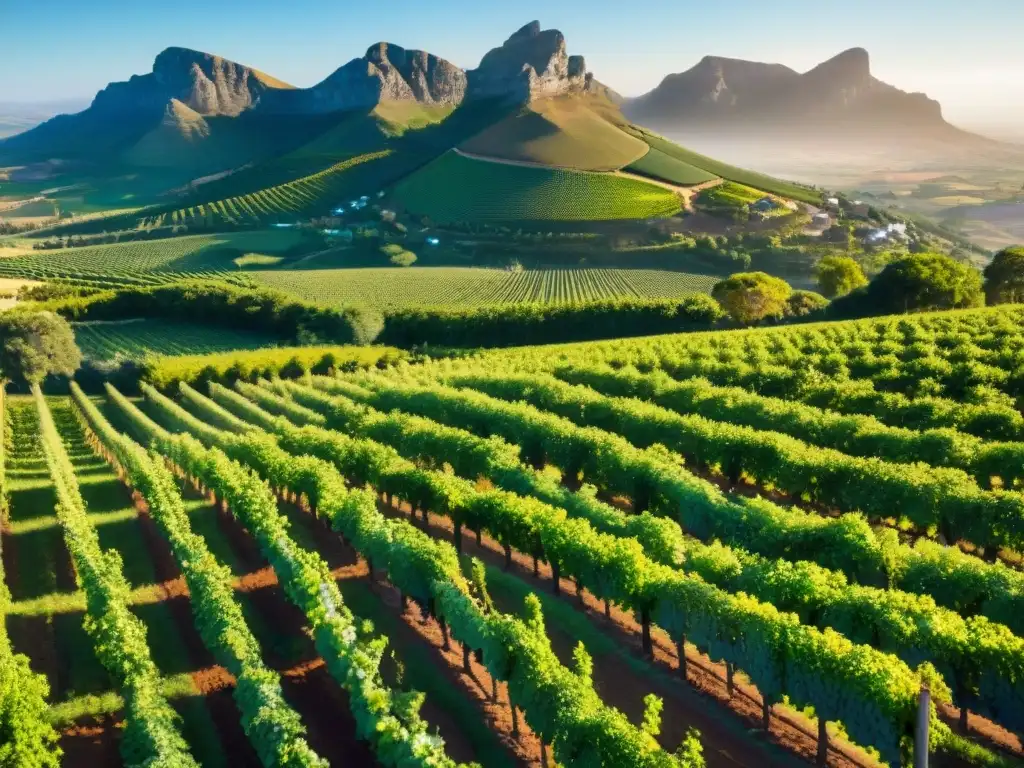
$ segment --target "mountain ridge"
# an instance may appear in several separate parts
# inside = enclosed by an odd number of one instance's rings
[[[802,73],[780,64],[707,56],[688,70],[668,75],[654,90],[625,102],[625,112],[630,118],[661,129],[672,123],[689,129],[716,128],[739,131],[784,128],[799,134],[811,134],[823,131],[847,132],[886,131],[903,136],[923,132],[953,140],[972,136],[944,120],[940,103],[921,93],[905,92],[873,76],[870,55],[864,48],[850,48]]]

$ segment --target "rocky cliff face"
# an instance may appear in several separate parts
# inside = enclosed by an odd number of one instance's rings
[[[227,115],[235,116],[257,104],[267,91],[290,88],[286,84],[276,81],[249,67],[209,54],[182,48],[168,48],[157,56],[151,73],[133,77],[125,82],[113,83],[98,93],[90,109],[103,112],[155,111],[161,115],[172,100],[176,100],[198,114],[205,116]]]
[[[441,104],[458,105],[463,100],[466,89],[466,74],[462,69],[447,61],[423,51],[405,49],[393,44],[382,42],[369,48],[364,56],[350,61],[314,87],[290,92],[278,92],[264,102],[263,108],[273,111],[322,113],[343,110],[369,108],[383,101],[416,101],[427,104]]]
[[[539,22],[535,21],[521,28],[499,47],[492,50],[484,56],[478,68],[468,72],[467,98],[505,98],[526,103],[535,99],[585,91],[590,87],[591,79],[582,56],[568,56],[564,35],[556,30],[542,30]]]
[[[715,128],[762,130],[773,127],[787,128],[799,132],[828,130],[887,129],[901,132],[926,129],[942,130],[952,128],[943,120],[939,104],[922,94],[907,93],[872,77],[868,51],[854,47],[802,74],[783,66],[708,56],[689,71],[669,76],[653,91],[626,104],[627,115],[638,121],[657,125],[678,124],[692,129]]]

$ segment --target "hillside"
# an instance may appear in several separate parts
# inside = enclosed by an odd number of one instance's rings
[[[578,170],[609,171],[620,169],[644,156],[649,149],[643,142],[622,130],[599,113],[600,108],[606,111],[609,105],[597,103],[599,97],[566,96],[536,101],[491,126],[462,144],[458,148],[468,154],[519,162],[526,162]]]
[[[438,223],[544,221],[601,221],[651,218],[671,215],[680,211],[680,200],[675,194],[655,185],[617,175],[518,165],[468,158],[452,150],[396,185],[394,196],[396,203],[413,214],[425,216]]]

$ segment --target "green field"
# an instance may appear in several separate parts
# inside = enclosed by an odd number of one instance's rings
[[[697,203],[721,209],[739,209],[756,202],[764,197],[763,193],[756,189],[732,182],[727,182],[705,190],[697,198]]]
[[[153,213],[140,219],[143,226],[158,226],[220,221],[233,222],[261,222],[280,219],[292,221],[303,214],[326,214],[347,181],[344,174],[355,167],[388,157],[390,151],[382,150],[345,159],[319,172],[282,184],[247,194],[176,209]]]
[[[772,193],[786,198],[818,205],[822,202],[820,192],[801,185],[733,166],[713,159],[684,148],[666,139],[637,127],[637,135],[652,147],[682,162],[705,171],[716,176],[766,192]]]
[[[150,319],[114,322],[82,323],[74,325],[76,340],[85,358],[95,360],[109,360],[121,356],[138,359],[149,353],[167,355],[195,355],[237,350],[259,349],[277,346],[277,341],[255,334],[216,327],[179,323]]]
[[[648,149],[644,142],[627,133],[590,109],[586,100],[573,97],[541,100],[494,124],[461,145],[460,149],[469,154],[578,170],[603,171],[617,170],[642,157]]]
[[[712,181],[718,177],[709,172],[681,160],[651,146],[648,153],[624,168],[628,171],[682,186],[692,186]]]
[[[52,278],[69,278],[101,284],[164,282],[161,273],[175,273],[183,277],[209,277],[213,273],[238,271],[233,260],[247,253],[281,254],[298,245],[303,237],[300,232],[289,228],[210,235],[201,235],[155,240],[140,240],[114,244],[41,251],[33,254],[0,259],[0,276],[41,279]]]
[[[680,199],[671,191],[633,179],[613,175],[510,165],[468,159],[454,152],[449,152],[398,184],[395,190],[396,201],[411,213],[426,216],[438,223],[478,221],[599,221],[654,218],[672,215],[680,210]]]
[[[516,272],[494,269],[447,267],[414,267],[317,270],[273,270],[250,273],[253,278],[273,288],[322,304],[363,304],[382,308],[433,305],[480,305],[522,302],[546,302],[557,303],[620,297],[673,298],[711,290],[717,279],[709,276],[667,271],[634,269],[567,269],[533,270]]]

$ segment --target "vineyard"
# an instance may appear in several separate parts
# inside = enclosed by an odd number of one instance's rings
[[[412,214],[426,216],[440,224],[471,221],[603,221],[652,218],[669,216],[680,211],[680,199],[670,191],[635,179],[607,174],[552,169],[470,159],[455,152],[449,152],[395,185],[395,196],[398,203]]]
[[[772,764],[786,749],[823,765],[910,765],[925,722],[935,765],[1013,766],[1024,727],[1024,419],[1018,410],[1024,310],[999,309],[727,333],[709,333],[487,352],[475,357],[270,381],[254,368],[231,388],[212,383],[195,390],[171,374],[133,400],[107,384],[105,397],[8,397],[5,487],[11,502],[4,542],[10,651],[0,661],[31,669],[14,705],[24,712],[13,738],[42,757],[32,765],[80,764],[339,765],[358,759],[381,765],[529,764],[679,766]],[[930,689],[931,720],[919,720],[922,686]],[[290,376],[328,360],[316,350]]]
[[[344,194],[349,185],[346,173],[362,165],[386,158],[392,153],[388,149],[346,159],[316,173],[281,184],[246,194],[171,210],[157,210],[140,219],[140,225],[144,227],[200,223],[263,223],[276,220],[293,221],[305,214],[322,214],[338,203],[338,197]]]
[[[683,186],[693,186],[716,180],[715,175],[668,154],[659,149],[651,146],[648,152],[642,157],[627,166],[625,170]]]
[[[149,354],[172,355],[205,355],[210,353],[263,348],[277,346],[277,341],[257,334],[207,326],[148,319],[123,321],[80,323],[74,326],[76,342],[86,358],[93,360],[109,360],[122,357],[138,360]]]
[[[233,259],[242,254],[256,252],[267,254],[282,253],[299,244],[302,235],[295,230],[278,229],[273,230],[190,236],[41,251],[32,254],[0,259],[0,276],[33,279],[68,278],[79,282],[103,287],[127,284],[158,284],[166,281],[169,275],[178,278],[219,276],[236,269]]]
[[[666,271],[618,269],[566,269],[511,271],[492,269],[447,267],[414,268],[408,269],[374,268],[321,270],[272,270],[250,273],[254,279],[271,287],[322,304],[332,305],[361,304],[384,308],[389,307],[504,304],[519,302],[562,303],[620,297],[671,298],[710,292],[717,278],[708,276]]]
[[[645,129],[633,127],[638,136],[654,150],[659,151],[679,162],[726,180],[785,198],[817,205],[821,204],[821,194],[813,189],[802,185],[777,179],[773,177],[733,166],[687,149]]]

